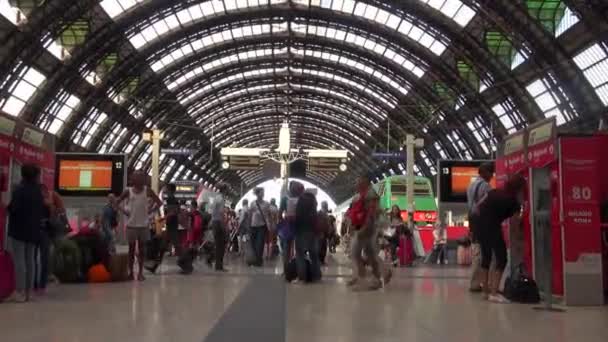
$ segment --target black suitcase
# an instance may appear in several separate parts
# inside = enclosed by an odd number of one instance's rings
[[[288,264],[285,270],[285,274],[284,275],[287,282],[291,282],[297,279],[298,278],[297,269],[296,259],[294,257]],[[305,282],[312,282],[313,279],[312,270],[311,264],[309,259],[305,259],[306,261],[307,269]]]
[[[193,267],[193,263],[197,255],[197,253],[196,249],[192,248],[185,250],[179,258],[177,262],[179,267],[181,268],[181,272],[184,274],[188,274],[192,273],[194,269]]]

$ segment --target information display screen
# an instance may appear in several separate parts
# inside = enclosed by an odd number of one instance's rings
[[[112,187],[112,161],[80,160],[61,160],[59,163],[59,189],[71,191],[109,191]]]
[[[56,159],[55,188],[60,195],[65,196],[106,196],[111,193],[118,195],[123,191],[126,185],[126,175],[125,170],[126,160],[126,156],[121,154],[88,154],[66,153],[58,153]]]
[[[467,161],[443,160],[439,162],[440,175],[438,175],[439,179],[439,196],[441,202],[466,203],[467,199],[467,190],[470,184],[474,182],[479,175],[478,171],[480,164],[492,161]],[[495,179],[492,179],[491,185],[494,189],[496,186]]]

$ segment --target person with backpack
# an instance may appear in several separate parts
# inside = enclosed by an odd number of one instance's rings
[[[319,243],[316,230],[317,220],[317,203],[315,195],[305,191],[299,198],[297,202],[295,220],[294,224],[295,232],[296,266],[298,279],[303,282],[310,281],[315,282],[321,280],[321,269],[319,257]]]
[[[35,262],[34,257],[37,244],[41,241],[42,227],[46,209],[42,189],[39,183],[40,175],[40,170],[38,166],[31,164],[26,164],[21,167],[21,183],[12,191],[11,200],[7,208],[8,212],[8,238],[9,251],[14,263],[15,281],[15,291],[8,299],[17,302],[24,302],[29,301],[34,284],[35,272]]]
[[[494,165],[491,163],[483,163],[478,170],[479,177],[474,182],[470,184],[467,190],[467,197],[468,217],[470,232],[472,258],[471,269],[470,292],[481,292],[481,275],[480,271],[481,255],[481,248],[476,235],[476,230],[480,228],[476,217],[472,212],[475,206],[492,188],[490,182],[494,175]]]
[[[296,207],[300,196],[304,192],[304,187],[301,183],[294,181],[289,183],[288,195],[281,199],[279,210],[279,217],[280,221],[277,226],[277,234],[279,238],[283,263],[283,272],[285,276],[289,262],[293,259],[293,248],[295,233]]]
[[[480,273],[481,281],[481,288],[483,289],[488,300],[495,303],[508,303],[509,301],[498,292],[499,287],[503,273],[507,263],[507,250],[505,241],[503,236],[502,223],[508,219],[512,220],[515,227],[515,222],[520,220],[522,200],[526,184],[526,179],[522,176],[517,174],[510,177],[503,189],[493,190],[489,191],[480,201],[475,207],[473,211],[479,224],[475,232],[477,238],[481,247],[481,269]],[[493,255],[495,258],[495,269],[490,272],[490,266]]]
[[[389,282],[392,276],[392,272],[389,268],[385,273],[383,271],[379,257],[378,245],[377,241],[378,231],[377,221],[383,213],[378,208],[379,198],[372,186],[369,176],[359,176],[357,183],[357,187],[358,193],[349,212],[353,231],[353,235],[351,245],[351,258],[353,262],[353,278],[346,284],[350,287],[357,286],[355,290],[376,290],[382,287],[382,277],[385,285]],[[367,263],[372,267],[373,277],[371,283],[367,284],[361,283],[365,280],[366,274],[365,264]]]
[[[264,200],[264,188],[257,188],[253,191],[257,198],[252,203],[249,210],[250,214],[250,234],[252,247],[254,252],[254,257],[252,266],[259,267],[263,266],[264,249],[269,227],[270,217],[270,204]]]
[[[116,198],[114,194],[109,194],[107,200],[108,200],[102,211],[102,221],[101,223],[104,239],[110,248],[110,250],[113,254],[115,251],[114,238],[115,232],[118,227],[118,213],[116,209]]]

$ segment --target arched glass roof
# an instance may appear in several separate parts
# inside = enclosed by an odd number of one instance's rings
[[[295,145],[314,147],[340,146],[354,153],[348,166],[352,173],[370,170],[380,176],[401,170],[372,160],[368,155],[376,149],[397,148],[407,132],[424,137],[427,146],[417,158],[417,171],[430,177],[436,158],[489,158],[502,137],[546,117],[555,117],[562,130],[593,126],[608,110],[608,46],[593,28],[606,21],[599,5],[557,0],[522,0],[514,7],[511,0],[413,0],[408,2],[371,0],[207,0],[199,1],[117,0],[58,2],[12,2],[0,0],[0,24],[7,46],[16,47],[0,55],[3,68],[0,72],[0,109],[8,115],[18,116],[58,136],[59,149],[130,153],[132,167],[150,167],[150,146],[141,140],[141,131],[156,126],[165,131],[169,145],[199,149],[193,158],[163,157],[162,179],[184,177],[215,183],[261,180],[261,173],[223,171],[213,157],[222,146],[241,144],[255,146],[276,144],[278,125],[285,120],[293,122]],[[331,174],[309,175],[340,192],[345,187]]]

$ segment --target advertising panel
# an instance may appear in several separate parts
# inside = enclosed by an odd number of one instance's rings
[[[532,126],[527,129],[527,158],[529,166],[535,168],[541,168],[557,160],[557,150],[556,145],[557,141],[556,136],[556,122],[555,118],[550,118]]]
[[[561,174],[564,258],[564,274],[566,298],[569,305],[594,305],[603,300],[602,275],[602,254],[599,205],[600,200],[599,167],[598,157],[600,153],[598,139],[586,137],[567,137],[561,139]]]
[[[112,161],[104,160],[59,160],[59,180],[58,189],[72,191],[81,191],[85,190],[96,191],[107,191],[111,190],[112,184]]]

